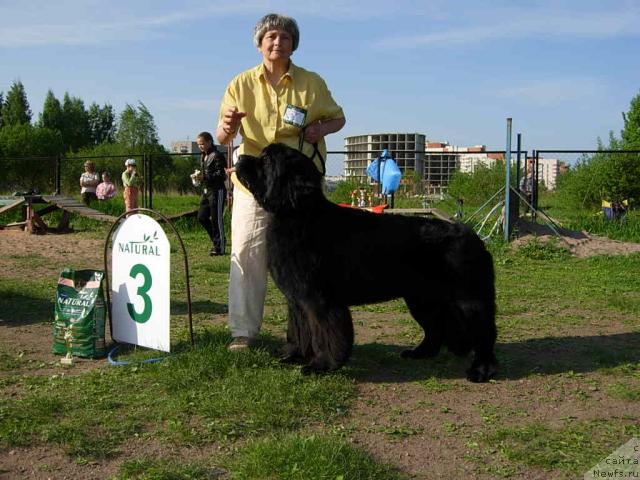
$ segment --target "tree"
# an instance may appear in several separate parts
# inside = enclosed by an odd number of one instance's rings
[[[629,112],[623,114],[624,127],[621,133],[622,141],[622,145],[624,149],[633,150],[640,150],[640,94],[639,94],[631,100]]]
[[[598,138],[598,153],[583,156],[570,171],[560,177],[557,186],[557,190],[563,203],[576,207],[600,208],[602,200],[612,201],[635,200],[640,199],[640,159],[638,154],[619,152],[611,152],[611,150],[621,150],[626,145],[624,141],[616,138],[614,134],[610,132],[609,143],[607,146]]]
[[[154,150],[158,144],[157,129],[154,122],[153,117],[147,108],[142,102],[138,102],[138,107],[127,104],[125,108],[120,114],[116,137],[117,142],[127,145],[134,151],[143,153]]]
[[[59,100],[54,95],[53,91],[49,90],[46,97],[43,107],[43,110],[39,118],[39,124],[40,126],[61,132],[64,130],[64,114]]]
[[[72,97],[66,92],[63,101],[62,109],[64,120],[64,127],[62,131],[62,135],[66,150],[74,152],[85,146],[90,145],[90,132],[89,117],[84,105],[83,100],[77,97]]]
[[[88,112],[88,117],[90,132],[91,144],[96,145],[106,142],[110,143],[114,141],[115,125],[115,115],[113,107],[107,103],[103,107],[99,107],[95,102],[90,105]]]
[[[4,99],[3,92],[0,92],[0,129],[2,128],[3,124],[2,109],[3,111]]]
[[[3,126],[25,124],[30,124],[32,116],[32,113],[29,106],[23,84],[19,81],[15,81],[8,92],[2,108],[2,112]]]
[[[54,156],[62,150],[62,139],[59,131],[39,126],[33,126],[27,122],[15,125],[8,125],[0,130],[0,144],[2,148],[2,154],[7,157],[3,161],[3,174],[0,178],[0,189],[7,190],[26,190],[37,188],[41,191],[53,191],[53,184],[55,163]]]

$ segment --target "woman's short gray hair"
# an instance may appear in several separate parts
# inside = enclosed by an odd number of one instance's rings
[[[296,21],[290,17],[274,13],[270,13],[261,18],[257,23],[254,29],[254,35],[253,37],[255,46],[260,47],[263,37],[267,31],[277,29],[282,29],[291,35],[292,39],[292,52],[297,49],[299,42],[299,30]]]

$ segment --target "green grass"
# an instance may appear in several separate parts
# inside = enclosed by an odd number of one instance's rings
[[[69,374],[31,359],[31,353],[10,345],[0,347],[0,447],[59,446],[78,462],[109,459],[120,464],[114,479],[282,478],[287,479],[402,479],[393,468],[375,460],[348,439],[356,428],[349,415],[359,393],[357,383],[381,376],[379,388],[416,387],[423,397],[416,405],[439,417],[437,424],[448,441],[467,444],[469,460],[476,470],[493,477],[534,476],[542,471],[561,476],[581,473],[638,432],[637,415],[640,398],[640,279],[640,254],[618,257],[571,258],[559,243],[544,244],[534,240],[515,252],[499,242],[490,244],[496,267],[499,377],[496,382],[521,402],[509,408],[493,404],[494,385],[478,386],[462,381],[470,359],[455,357],[444,350],[437,358],[419,363],[399,359],[401,349],[422,339],[402,300],[353,308],[358,320],[373,333],[393,326],[388,341],[373,340],[356,345],[351,361],[338,374],[304,377],[297,366],[279,365],[274,354],[286,327],[286,305],[282,295],[270,282],[267,295],[262,347],[245,353],[227,352],[228,330],[211,324],[211,316],[226,313],[229,257],[208,257],[208,238],[194,219],[182,219],[177,226],[188,253],[196,344],[192,349],[188,343],[184,266],[174,234],[167,230],[175,252],[171,262],[172,355],[160,363],[145,364],[138,361],[160,355],[143,349],[122,351],[117,359],[133,362],[125,367],[102,366],[90,372]],[[9,321],[18,324],[46,323],[52,320],[56,274],[15,278],[8,273],[0,276],[0,307]],[[426,428],[405,421],[406,407],[400,395],[388,406],[385,418],[369,431],[361,428],[358,433],[376,435],[393,444],[432,435]],[[537,404],[550,405],[556,397],[587,407],[602,402],[621,402],[619,416],[545,421],[531,418]],[[209,455],[191,457],[128,455],[130,442],[153,443],[169,453],[172,445],[208,451]],[[35,255],[9,257],[22,272],[48,268],[47,261]],[[75,221],[86,237],[105,238],[107,226],[85,219]],[[462,399],[473,413],[464,420],[461,405],[439,401],[445,396]],[[539,390],[530,394],[521,382],[535,382]],[[189,204],[166,200],[174,209],[185,209]],[[617,327],[623,333],[607,334],[609,328]],[[56,372],[42,375],[40,367]],[[430,441],[440,441],[435,432]]]
[[[632,437],[640,435],[640,428],[633,418],[617,417],[578,421],[570,417],[566,419],[565,424],[559,427],[551,427],[538,422],[512,427],[502,427],[487,436],[486,441],[493,445],[499,455],[507,461],[521,465],[560,470],[581,477],[585,472]]]
[[[105,369],[70,378],[57,376],[18,400],[0,401],[0,441],[6,445],[15,446],[43,443],[61,444],[73,457],[106,458],[120,451],[120,446],[126,438],[142,436],[155,437],[190,445],[233,441],[239,438],[260,436],[268,433],[294,431],[308,423],[329,423],[344,414],[352,393],[353,383],[341,374],[313,377],[302,377],[298,367],[284,368],[265,350],[236,353],[227,351],[228,336],[225,332],[213,330],[199,341],[195,349],[186,348],[163,362]]]
[[[579,231],[583,230],[593,234],[603,235],[616,240],[627,241],[640,242],[640,211],[636,210],[630,210],[625,219],[616,221],[609,221],[605,219],[601,211],[596,209],[582,209],[578,210],[570,208],[562,204],[560,198],[551,192],[547,192],[542,194],[539,200],[539,206],[548,214],[555,219],[561,222],[564,227],[571,230]]]
[[[227,472],[223,469],[209,464],[203,461],[186,462],[179,459],[161,459],[149,457],[145,457],[137,459],[125,461],[120,467],[117,475],[111,477],[111,480],[208,480],[218,478]]]
[[[322,435],[310,435],[291,434],[282,436],[270,436],[241,449],[230,462],[228,468],[233,472],[230,478],[240,480],[259,479],[305,480],[309,479],[344,480],[390,480],[404,478],[388,466],[378,464],[368,455],[341,440]]]

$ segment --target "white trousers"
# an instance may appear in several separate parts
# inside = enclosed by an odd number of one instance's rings
[[[229,293],[229,327],[233,337],[243,336],[253,338],[259,334],[262,321],[267,282],[266,228],[270,217],[268,213],[260,207],[251,195],[237,188],[234,189],[231,224],[231,247]]]

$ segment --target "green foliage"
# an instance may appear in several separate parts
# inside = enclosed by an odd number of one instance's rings
[[[633,202],[640,201],[640,153],[630,153],[609,152],[605,150],[640,150],[640,93],[631,101],[629,113],[623,113],[624,127],[621,133],[621,139],[617,139],[611,131],[609,138],[609,145],[605,146],[602,141],[598,138],[598,150],[603,150],[593,155],[584,155],[566,174],[559,177],[557,187],[558,192],[566,203],[574,207],[590,208],[599,207],[602,200],[615,201],[629,200]]]
[[[505,186],[505,168],[503,162],[497,162],[490,167],[479,165],[474,172],[466,173],[456,171],[453,175],[450,182],[448,192],[452,197],[463,199],[465,203],[480,205]],[[512,169],[511,175],[515,180],[515,169]]]
[[[2,128],[4,124],[3,119],[3,112],[4,100],[4,96],[3,92],[0,91],[0,129]]]
[[[604,193],[604,174],[606,158],[603,154],[598,154],[591,156],[584,154],[569,171],[562,175],[557,180],[556,192],[564,204],[573,208],[593,208],[600,206]]]
[[[640,93],[630,101],[630,108],[628,113],[623,113],[624,127],[621,133],[623,148],[630,150],[640,150]]]
[[[570,253],[567,247],[560,244],[556,238],[553,238],[545,242],[540,241],[537,237],[518,247],[517,254],[522,257],[534,260],[543,260],[543,261],[564,259],[569,258]]]
[[[337,182],[334,190],[327,193],[327,197],[334,203],[351,203],[351,195],[353,191],[363,188],[370,190],[370,186],[362,182],[354,180],[347,180],[343,181]]]
[[[164,172],[161,178],[154,177],[154,191],[156,188],[161,192],[176,191],[181,194],[187,194],[197,192],[193,186],[189,175],[194,172],[195,168],[200,168],[200,160],[199,156],[195,155],[184,156],[180,155],[153,155],[154,166],[154,171],[158,168],[163,168]]]
[[[53,91],[49,90],[45,100],[42,113],[40,114],[39,123],[40,126],[61,132],[64,130],[65,121],[61,103],[54,95]]]
[[[569,228],[576,231],[586,231],[594,234],[603,235],[609,238],[622,241],[640,242],[640,212],[632,209],[622,221],[607,221],[601,213],[588,215],[589,211],[580,216],[576,216],[565,223],[565,227]]]
[[[113,107],[109,104],[106,104],[102,107],[98,106],[95,102],[90,105],[88,112],[88,119],[90,131],[90,139],[92,144],[96,145],[107,142],[110,143],[114,141],[115,131],[115,115]]]
[[[62,140],[59,132],[43,127],[35,127],[30,124],[7,125],[0,130],[0,154],[4,157],[11,157],[0,159],[0,163],[3,173],[0,179],[0,190],[5,191],[39,189],[43,191],[51,190],[55,173],[55,155],[62,149]],[[50,158],[10,158],[24,155],[32,157],[52,157]]]
[[[177,191],[181,193],[193,192],[189,176],[197,164],[195,157],[181,157],[168,155],[163,146],[158,144],[133,147],[117,142],[111,143],[105,142],[100,144],[83,148],[63,161],[61,177],[61,187],[63,192],[72,193],[78,190],[78,179],[83,170],[82,163],[89,158],[95,163],[97,172],[109,171],[115,184],[121,186],[121,175],[124,170],[125,157],[134,157],[139,163],[139,171],[143,174],[141,165],[144,153],[148,156],[152,164],[153,186],[154,192]]]
[[[30,124],[32,116],[27,97],[23,84],[19,81],[15,81],[10,88],[8,92],[2,108],[2,117],[4,126],[12,126],[22,124]]]
[[[557,192],[564,202],[575,208],[600,208],[602,200],[615,201],[627,200],[632,201],[640,200],[640,154],[633,153],[608,152],[604,151],[591,155],[585,155],[565,174],[559,177],[557,187]]]
[[[138,102],[137,108],[127,103],[119,118],[119,122],[117,132],[115,137],[117,142],[128,146],[135,151],[149,152],[154,146],[158,145],[157,129],[152,116],[148,109],[142,102]]]
[[[83,100],[77,97],[72,97],[66,92],[62,104],[63,119],[64,118],[62,134],[65,147],[65,151],[75,152],[86,146],[90,143],[90,137],[91,133],[88,114],[85,108]]]

